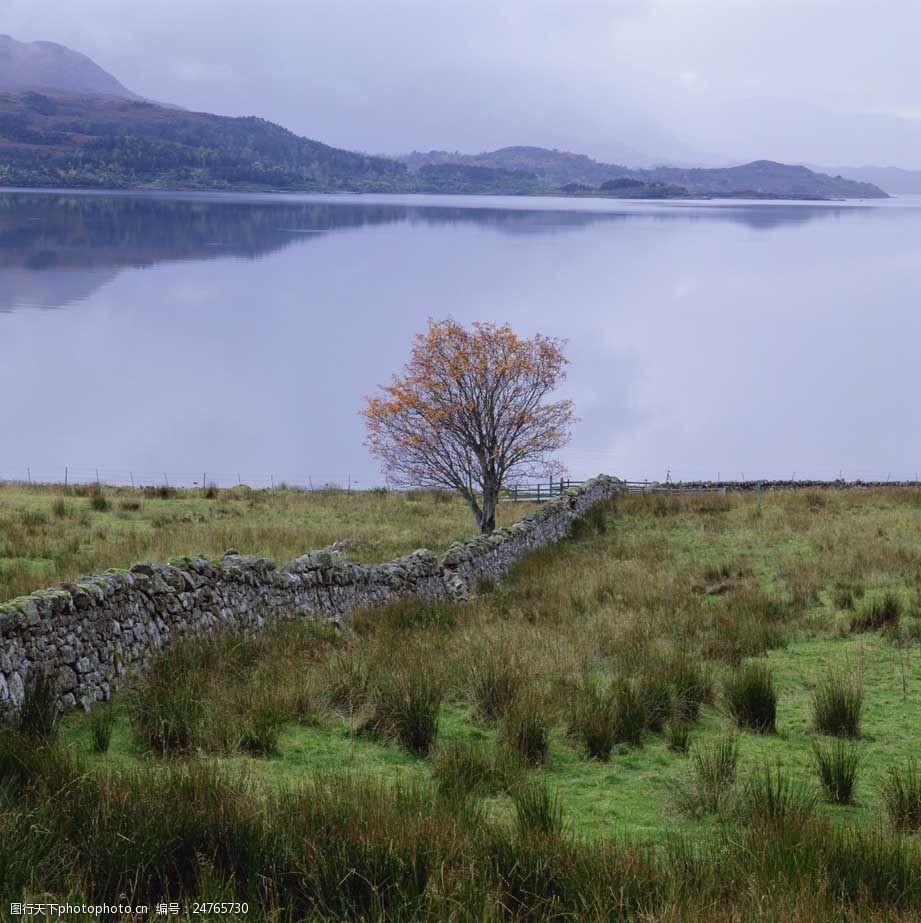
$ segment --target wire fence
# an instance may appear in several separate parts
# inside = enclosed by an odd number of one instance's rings
[[[64,485],[95,484],[141,487],[168,487],[180,489],[192,489],[210,486],[228,488],[243,485],[256,489],[272,489],[291,487],[307,490],[341,489],[346,490],[372,489],[384,486],[381,481],[361,480],[348,472],[341,474],[292,472],[270,473],[211,471],[207,469],[176,471],[66,465],[59,468],[40,467],[0,470],[0,482],[28,483],[36,485]]]
[[[387,487],[382,477],[357,468],[358,474],[348,470],[337,472],[285,471],[273,472],[193,470],[159,470],[104,466],[41,465],[0,469],[0,483],[8,482],[38,485],[88,485],[96,483],[109,486],[166,487],[179,489],[228,488],[243,485],[256,489],[280,489],[365,491]],[[690,491],[710,491],[726,489],[758,489],[758,485],[796,487],[851,485],[884,485],[921,486],[921,470],[826,469],[821,471],[809,471],[804,475],[793,469],[787,474],[754,475],[748,472],[717,471],[706,477],[700,469],[689,471],[666,468],[660,475],[625,479],[631,491],[656,491],[664,489]],[[503,500],[543,501],[559,495],[568,488],[583,483],[580,479],[566,477],[537,482],[507,484],[503,493]],[[617,465],[606,470],[617,473]],[[404,489],[426,489],[424,485]]]
[[[388,486],[382,480],[365,477],[359,478],[349,472],[337,475],[298,472],[258,474],[242,472],[178,471],[163,471],[123,469],[109,467],[66,466],[59,468],[34,468],[0,470],[0,483],[73,486],[98,484],[108,486],[187,489],[192,490],[209,487],[228,488],[244,485],[254,489],[281,489],[290,488],[307,491],[366,491],[383,489]],[[503,499],[510,499],[543,501],[559,495],[567,488],[584,482],[580,480],[555,478],[539,483],[520,483],[505,485]],[[402,486],[403,491],[428,489],[428,485]]]

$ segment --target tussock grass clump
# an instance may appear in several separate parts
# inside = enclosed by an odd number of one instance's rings
[[[329,707],[353,713],[366,704],[371,693],[372,679],[372,670],[370,661],[365,651],[350,646],[333,652],[322,667],[320,685],[323,691],[323,695]]]
[[[523,765],[514,752],[504,747],[496,747],[482,741],[460,740],[439,748],[434,760],[433,774],[441,793],[447,795],[495,795],[512,791],[519,782],[523,771]]]
[[[921,768],[913,758],[909,758],[902,766],[894,765],[890,766],[881,792],[891,826],[896,830],[906,832],[913,832],[921,829]]]
[[[95,484],[89,498],[91,509],[97,512],[106,512],[112,507],[100,484]]]
[[[127,711],[136,735],[142,743],[155,753],[163,757],[187,754],[194,748],[201,745],[206,716],[204,705],[204,688],[208,669],[213,668],[207,662],[206,645],[189,641],[181,641],[167,654],[154,658],[148,670],[139,677],[127,695]]]
[[[434,746],[438,735],[440,712],[444,691],[439,677],[424,664],[411,661],[404,665],[393,667],[382,675],[375,683],[370,696],[370,711],[359,727],[360,732],[392,737],[407,751],[418,756],[426,756]]]
[[[771,828],[788,832],[803,829],[816,814],[817,794],[806,782],[792,779],[781,766],[767,766],[751,775],[746,781],[738,801],[738,815],[747,823],[760,828]]]
[[[852,744],[842,738],[828,743],[817,740],[813,741],[812,750],[814,764],[820,782],[829,800],[837,804],[853,804],[858,771],[861,760],[861,752]]]
[[[22,736],[33,740],[45,742],[53,741],[57,736],[59,724],[58,685],[56,678],[50,673],[37,669],[30,672],[25,686],[24,697],[20,710],[18,726]]]
[[[589,676],[582,680],[575,692],[569,728],[571,736],[583,746],[588,757],[596,760],[607,761],[618,738],[618,708],[616,691],[595,676]]]
[[[747,657],[762,656],[771,650],[787,646],[787,629],[783,623],[762,621],[752,614],[737,613],[728,608],[724,608],[711,616],[711,629],[702,649],[704,656],[714,660],[719,660],[731,665],[738,665]]]
[[[527,683],[527,675],[519,656],[505,643],[472,652],[468,673],[470,691],[478,716],[487,721],[498,721],[508,714],[517,703]]]
[[[569,536],[572,541],[583,541],[597,536],[606,534],[608,525],[608,516],[616,511],[616,500],[612,499],[599,502],[590,507],[578,518],[573,521],[570,527]]]
[[[262,756],[275,754],[279,732],[286,722],[315,723],[323,671],[315,661],[328,655],[330,664],[342,654],[339,638],[327,629],[304,621],[280,624],[253,638],[232,631],[202,638],[183,638],[154,658],[148,669],[136,678],[125,694],[126,711],[138,741],[153,752],[163,757],[187,755],[199,750],[221,754],[241,752]],[[335,676],[341,682],[345,669]]]
[[[691,762],[689,775],[672,785],[673,802],[680,813],[695,818],[710,814],[725,814],[733,805],[739,757],[738,740],[733,736],[725,736],[709,744],[695,746],[690,750]]]
[[[733,670],[727,677],[724,683],[724,697],[727,709],[738,725],[762,733],[769,733],[774,731],[776,727],[777,695],[771,671],[760,663],[749,663]]]
[[[843,610],[853,610],[858,600],[863,599],[865,591],[861,584],[850,581],[839,581],[835,586],[833,592],[833,598],[836,608]]]
[[[640,746],[649,721],[646,701],[640,684],[636,681],[622,679],[615,682],[614,687],[614,700],[616,712],[616,742]]]
[[[668,677],[657,671],[649,670],[644,670],[636,677],[637,691],[643,707],[647,729],[654,732],[661,731],[665,723],[669,720],[675,709],[674,701],[675,691]]]
[[[665,725],[664,730],[668,749],[677,753],[687,753],[689,748],[690,741],[691,725],[688,721],[679,718],[671,720]]]
[[[675,715],[690,721],[696,721],[702,704],[711,704],[713,700],[713,686],[712,679],[701,663],[682,651],[674,654],[657,667],[658,672],[667,679],[673,690],[673,706]]]
[[[813,705],[814,727],[821,733],[835,736],[856,738],[860,736],[860,728],[863,703],[863,690],[859,679],[851,679],[836,671],[831,671],[822,678],[816,688]]]
[[[891,591],[887,591],[883,595],[866,597],[861,603],[857,611],[851,619],[851,632],[863,632],[888,628],[893,628],[897,626],[903,614],[904,605],[901,596]]]
[[[517,828],[523,835],[536,834],[544,836],[557,835],[561,833],[563,828],[563,810],[558,798],[543,782],[532,782],[519,788],[513,795]]]
[[[499,729],[499,738],[502,744],[508,747],[530,766],[543,765],[548,759],[552,723],[545,700],[535,690],[529,689],[519,697],[515,704],[502,719]]]
[[[109,748],[116,718],[115,712],[110,702],[103,703],[99,702],[94,705],[90,711],[89,718],[92,746],[94,752],[102,754],[107,752]]]
[[[284,717],[271,701],[262,701],[256,696],[248,702],[249,707],[242,711],[243,717],[238,734],[238,740],[232,749],[237,749],[255,756],[272,756],[278,754],[278,739],[284,723]]]

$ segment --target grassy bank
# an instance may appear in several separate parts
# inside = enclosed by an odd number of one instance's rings
[[[186,554],[219,555],[231,548],[284,561],[339,540],[353,540],[348,553],[360,561],[379,562],[423,546],[438,551],[476,531],[468,508],[453,495],[431,491],[400,492],[372,491],[368,492],[230,489],[183,490],[51,485],[33,486],[3,482],[0,486],[0,602],[47,586],[113,567],[125,567],[139,560],[163,561]],[[509,523],[525,513],[524,504],[502,504],[499,511],[500,525]]]
[[[547,919],[742,920],[917,919],[921,911],[921,777],[917,729],[920,683],[921,490],[883,490],[746,496],[630,497],[588,515],[568,542],[528,557],[506,581],[465,605],[408,603],[356,615],[346,636],[312,625],[285,625],[253,641],[228,636],[186,643],[168,653],[108,710],[66,718],[52,746],[5,737],[0,753],[4,806],[0,811],[1,890],[104,896],[110,888],[144,895],[210,893],[249,902],[282,919]]]

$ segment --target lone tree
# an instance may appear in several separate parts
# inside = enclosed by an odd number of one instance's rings
[[[560,469],[550,456],[569,440],[574,408],[569,400],[549,401],[548,397],[566,375],[562,341],[540,335],[524,340],[507,325],[475,323],[470,330],[449,319],[438,322],[430,320],[428,330],[416,336],[409,362],[378,395],[366,398],[365,416],[370,451],[382,460],[390,482],[400,486],[431,486],[457,490],[471,508],[480,532],[489,533],[495,528],[496,506],[501,488],[510,477],[548,477]]]

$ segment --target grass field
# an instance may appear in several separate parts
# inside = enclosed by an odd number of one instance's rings
[[[431,491],[398,492],[372,491],[367,492],[233,489],[183,490],[58,485],[38,486],[0,482],[0,602],[61,582],[143,560],[163,561],[188,554],[219,555],[232,547],[242,553],[269,556],[280,562],[346,538],[358,543],[348,554],[360,561],[379,562],[421,547],[444,550],[451,542],[476,532],[469,508],[453,495]],[[501,504],[499,512],[501,526],[524,514],[524,504]]]
[[[921,693],[921,490],[629,497],[593,510],[561,545],[531,555],[505,581],[464,605],[410,602],[355,615],[345,636],[311,624],[287,625],[255,640],[227,637],[188,642],[170,651],[108,710],[66,717],[52,746],[9,737],[0,748],[0,772],[9,780],[0,834],[18,829],[17,854],[32,857],[26,869],[0,844],[1,889],[100,895],[102,883],[128,890],[192,895],[205,885],[226,899],[246,899],[277,919],[538,919],[749,920],[917,919],[921,913],[921,745],[917,741]],[[105,844],[121,835],[127,844],[118,852]],[[92,813],[89,835],[76,821]]]

